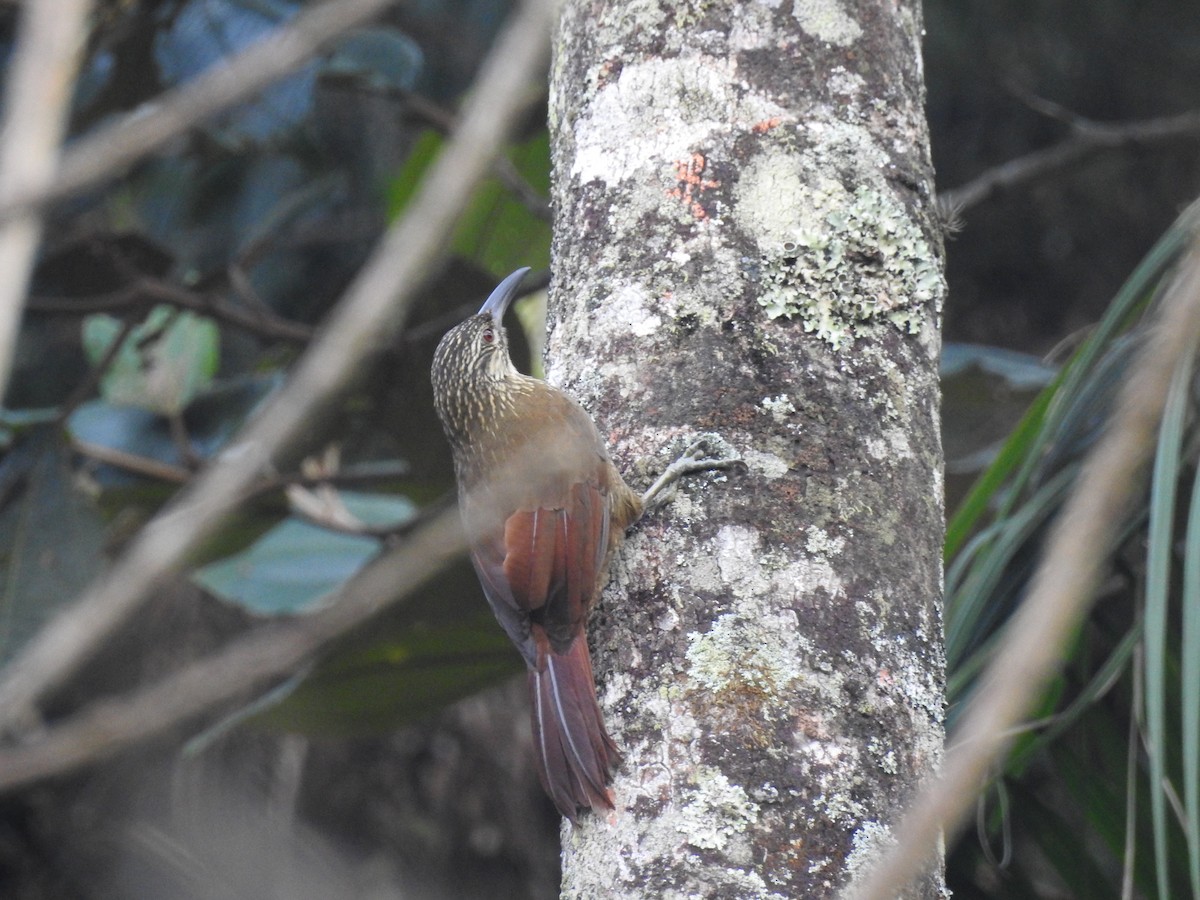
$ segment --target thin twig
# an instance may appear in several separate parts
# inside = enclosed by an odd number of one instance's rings
[[[944,831],[948,841],[956,832],[992,767],[1007,749],[1011,730],[1021,721],[1060,664],[1062,649],[1087,611],[1101,574],[1105,551],[1115,540],[1114,530],[1140,481],[1138,476],[1152,451],[1168,388],[1179,359],[1193,347],[1200,332],[1200,236],[1196,236],[1200,206],[1196,206],[1189,220],[1194,243],[1163,299],[1160,316],[1126,384],[1108,431],[1088,458],[1049,539],[1043,561],[1034,576],[1025,600],[1012,620],[964,718],[957,743],[947,751],[941,774],[918,795],[911,810],[895,826],[896,843],[862,881],[852,885],[848,894],[856,900],[882,900],[893,897],[927,864]]]
[[[202,459],[195,449],[186,425],[182,411],[177,410],[166,414],[169,435],[179,457],[187,468],[194,471],[202,464]]]
[[[64,155],[57,176],[51,184],[26,182],[0,203],[0,221],[69,196],[120,171],[227,108],[255,96],[272,83],[297,69],[335,38],[373,18],[396,0],[329,0],[299,14],[291,23],[192,81],[165,93],[158,102],[141,107],[80,141]],[[82,5],[81,0],[46,0],[26,5],[46,7],[61,19],[69,15],[67,8]],[[41,71],[37,76],[49,82],[57,81]],[[69,77],[62,87],[70,88]]]
[[[1172,140],[1200,137],[1200,112],[1194,111],[1175,116],[1115,124],[1096,122],[1070,113],[1044,100],[1038,110],[1071,125],[1072,134],[1055,145],[1022,156],[989,169],[962,186],[939,193],[938,203],[943,208],[959,214],[978,205],[1001,191],[1008,190],[1063,169],[1100,150],[1157,143]]]
[[[311,340],[316,329],[264,311],[248,311],[232,305],[217,295],[193,291],[152,276],[141,276],[128,285],[116,291],[93,296],[73,297],[33,296],[27,306],[30,313],[84,315],[102,312],[118,312],[161,303],[189,310],[232,325],[263,338],[303,344]]]
[[[123,320],[118,331],[100,359],[89,371],[85,377],[72,391],[61,406],[58,415],[58,423],[62,423],[87,399],[100,383],[116,359],[122,346],[138,324],[136,318],[130,317]]]
[[[66,126],[71,94],[91,7],[91,0],[30,0],[22,8],[18,40],[8,78],[3,129],[0,133],[0,207],[25,194],[44,190],[53,179]],[[0,225],[0,363],[0,399],[6,393],[24,300],[41,231],[40,216],[29,212]]]
[[[175,484],[185,484],[194,474],[193,470],[155,459],[79,439],[74,437],[70,443],[75,451],[96,461],[140,475]]]
[[[349,385],[358,368],[401,330],[417,291],[444,254],[451,228],[532,94],[531,85],[544,76],[552,7],[546,0],[526,0],[483,64],[459,128],[422,182],[404,217],[390,228],[322,331],[295,367],[284,387],[205,471],[134,538],[123,557],[72,606],[46,626],[9,665],[0,684],[0,732],[36,723],[36,704],[47,693],[65,682],[141,605],[153,585],[182,565],[189,552],[210,536],[255,479],[275,465],[276,458],[307,435],[311,420]]]
[[[247,311],[234,306],[211,294],[197,294],[161,279],[144,277],[134,286],[140,293],[156,301],[186,309],[217,319],[263,337],[297,343],[306,343],[311,340],[315,332],[313,328],[283,318],[277,315],[258,311]]]

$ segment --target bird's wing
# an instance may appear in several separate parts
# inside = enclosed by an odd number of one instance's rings
[[[537,663],[537,650],[531,634],[531,621],[529,613],[515,598],[504,573],[504,564],[506,553],[502,537],[492,540],[476,542],[471,548],[471,559],[489,604],[496,618],[512,642],[517,646],[529,667],[535,667]]]
[[[595,595],[608,553],[614,476],[619,479],[606,454],[601,437],[582,408],[560,391],[547,391],[543,382],[532,382],[542,426],[530,425],[497,456],[502,465],[491,465],[491,476],[468,489],[463,498],[464,516],[472,533],[472,558],[494,613],[531,666],[536,666],[537,653],[529,634],[532,627],[537,625],[557,653],[565,653],[579,633]]]
[[[556,652],[565,652],[583,624],[596,590],[607,550],[610,509],[610,496],[594,478],[564,486],[556,502],[518,510],[507,518],[504,528],[505,557],[502,570],[514,601],[535,622],[543,628]]]

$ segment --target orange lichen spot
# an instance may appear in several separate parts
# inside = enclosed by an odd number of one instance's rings
[[[669,196],[679,199],[687,205],[692,215],[697,219],[702,220],[707,218],[707,214],[700,201],[702,192],[721,186],[719,181],[704,178],[707,161],[703,153],[695,152],[689,158],[675,161],[678,186],[667,192]]]
[[[775,116],[761,121],[752,126],[753,133],[758,134],[763,134],[779,125],[783,121],[781,116]]]
[[[597,72],[596,79],[596,86],[601,87],[609,83],[613,76],[614,72],[619,71],[619,61],[615,59],[608,59],[601,64]]]

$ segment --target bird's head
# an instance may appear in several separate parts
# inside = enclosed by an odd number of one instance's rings
[[[450,330],[442,339],[435,352],[432,371],[435,405],[448,431],[454,429],[455,421],[470,403],[470,397],[486,391],[488,386],[518,374],[509,354],[507,337],[502,321],[505,312],[515,297],[521,282],[530,269],[526,267],[517,270],[505,278],[494,290],[477,313]]]

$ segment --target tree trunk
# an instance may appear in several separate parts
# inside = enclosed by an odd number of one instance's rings
[[[701,432],[713,432],[741,452],[745,471],[696,477],[633,529],[590,626],[601,702],[625,759],[615,781],[616,812],[564,830],[565,897],[829,897],[886,843],[899,807],[939,760],[943,737],[941,582],[942,502],[937,367],[943,282],[919,59],[920,9],[912,0],[796,0],[790,3],[649,4],[568,0],[557,37],[550,114],[555,166],[555,258],[547,375],[590,409],[635,488]],[[905,897],[936,897],[944,893],[940,862]]]

